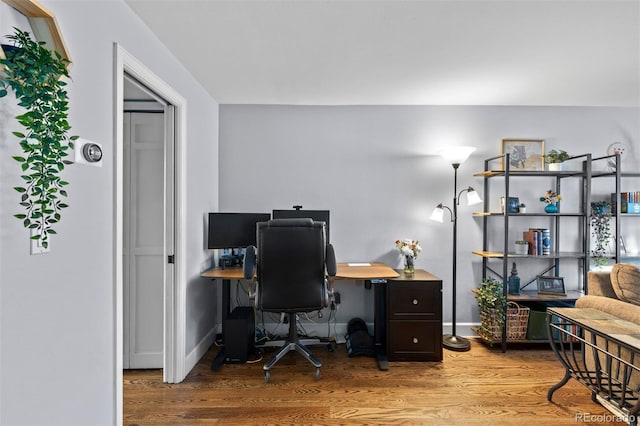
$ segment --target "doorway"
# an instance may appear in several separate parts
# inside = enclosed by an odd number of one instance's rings
[[[185,171],[184,160],[186,117],[186,100],[116,42],[114,48],[115,65],[114,70],[114,140],[113,159],[114,169],[114,228],[113,240],[114,254],[113,261],[114,297],[114,373],[114,412],[117,425],[123,421],[123,391],[122,384],[124,328],[124,207],[124,172],[125,168],[124,127],[125,116],[124,107],[125,82],[133,81],[155,100],[164,106],[165,134],[173,134],[173,149],[165,149],[163,164],[170,163],[173,167],[164,167],[164,201],[162,209],[165,216],[163,221],[162,268],[163,284],[162,311],[162,334],[163,342],[162,355],[163,381],[169,383],[180,383],[186,376],[185,330],[186,318],[185,231],[184,227],[185,205]],[[167,215],[167,208],[173,211]],[[172,216],[173,220],[165,220]]]
[[[173,180],[173,162],[166,159],[173,159],[174,136],[172,130],[172,107],[125,73],[124,96],[124,114],[123,157],[124,166],[123,209],[123,369],[153,369],[163,368],[163,324],[164,286],[172,287],[173,276],[172,271],[164,275],[165,261],[164,252],[174,253],[171,235],[165,236],[165,224],[173,224]],[[171,234],[173,229],[166,229]]]

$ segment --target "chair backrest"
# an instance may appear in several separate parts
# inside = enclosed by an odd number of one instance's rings
[[[259,284],[258,293],[258,308],[264,311],[283,312],[308,312],[321,309],[327,305],[328,295],[326,280],[326,256],[325,227],[324,222],[315,222],[310,219],[275,219],[267,222],[258,222],[257,227],[257,279]]]

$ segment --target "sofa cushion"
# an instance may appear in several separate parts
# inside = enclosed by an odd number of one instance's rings
[[[611,280],[614,291],[619,299],[623,301],[637,305],[640,305],[640,270],[636,265],[620,263],[613,266],[611,273]]]

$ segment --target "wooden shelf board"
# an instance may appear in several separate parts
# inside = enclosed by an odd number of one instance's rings
[[[537,255],[521,254],[509,253],[507,254],[509,258],[527,258],[544,259],[567,258],[571,258],[578,259],[586,257],[585,253],[577,252],[553,252],[548,255]],[[480,251],[472,251],[472,254],[478,255],[482,257],[489,258],[504,258],[505,256],[504,252],[488,251]]]

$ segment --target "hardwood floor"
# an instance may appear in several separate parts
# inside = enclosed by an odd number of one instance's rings
[[[505,353],[474,340],[469,352],[453,352],[445,350],[443,363],[392,362],[388,371],[379,371],[374,358],[362,357],[348,358],[344,345],[338,345],[334,353],[329,353],[324,347],[316,346],[311,349],[323,362],[322,377],[316,381],[314,367],[296,353],[290,353],[272,368],[271,382],[266,385],[262,368],[265,360],[254,364],[224,365],[219,372],[210,372],[209,365],[218,350],[214,346],[181,384],[163,384],[161,370],[142,370],[124,371],[124,425],[227,424],[237,425],[272,424],[309,424],[332,425],[344,424],[473,425],[574,425],[582,423],[593,425],[624,425],[622,421],[614,417],[600,405],[592,402],[588,390],[572,380],[554,394],[554,402],[548,402],[546,396],[548,389],[562,378],[564,371],[550,349],[510,349]],[[273,352],[268,349],[265,359]]]

